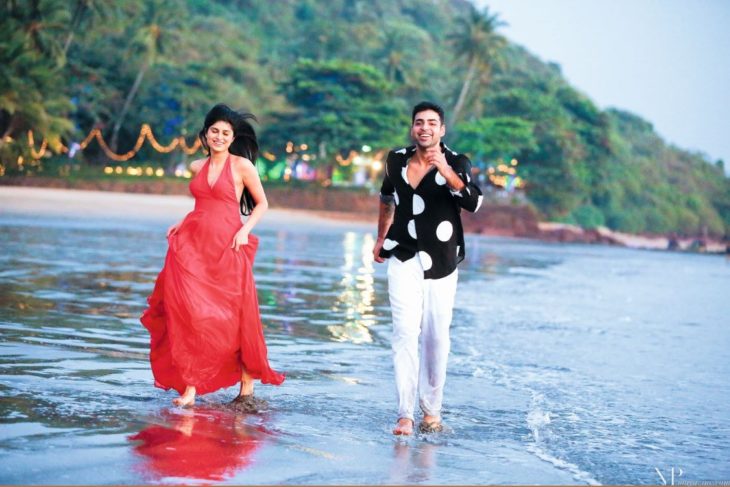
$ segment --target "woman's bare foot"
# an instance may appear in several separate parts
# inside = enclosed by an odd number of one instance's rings
[[[254,382],[252,377],[247,373],[245,369],[242,372],[240,390],[239,396],[252,396],[254,392]]]
[[[186,407],[194,405],[195,401],[196,393],[196,388],[192,386],[187,386],[185,392],[178,398],[173,399],[173,403],[175,406]]]
[[[413,420],[406,418],[400,418],[397,423],[395,428],[393,430],[393,435],[403,435],[408,436],[413,434],[413,428],[414,424]]]

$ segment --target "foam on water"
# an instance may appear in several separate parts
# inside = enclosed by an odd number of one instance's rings
[[[730,289],[730,268],[723,258],[575,246],[556,247],[517,243],[513,246],[530,252],[533,257],[544,256],[547,262],[559,251],[564,261],[541,267],[539,281],[533,273],[517,272],[462,291],[463,309],[480,318],[473,329],[455,328],[470,345],[459,348],[460,339],[451,336],[465,366],[471,362],[473,378],[488,377],[510,389],[531,395],[525,418],[532,441],[528,449],[539,458],[571,473],[576,481],[591,483],[657,483],[654,465],[681,465],[697,479],[728,478],[730,467],[721,459],[730,449],[730,441],[716,434],[717,428],[727,431],[730,419],[720,408],[730,399],[730,390],[718,371],[729,372],[728,362],[718,360],[730,337],[722,323],[730,305],[724,297]],[[501,256],[510,254],[510,246],[497,246]],[[476,283],[482,280],[476,272],[467,276]]]

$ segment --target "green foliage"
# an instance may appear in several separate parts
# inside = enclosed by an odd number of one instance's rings
[[[358,150],[365,144],[379,149],[402,143],[408,122],[405,106],[393,98],[391,85],[377,68],[364,64],[337,60],[325,61],[300,60],[292,69],[290,79],[282,84],[282,90],[288,102],[295,110],[287,113],[277,114],[274,122],[269,127],[265,137],[272,140],[296,136],[295,144],[305,143],[316,149],[320,158],[331,159],[334,154],[343,151]]]
[[[63,56],[57,33],[59,23],[64,22],[65,10],[62,2],[32,0],[19,5],[14,2],[4,2],[0,8],[0,67],[0,155],[3,165],[14,164],[20,155],[28,160],[30,154],[26,137],[27,130],[33,129],[43,134],[52,143],[57,143],[61,136],[69,132],[72,124],[68,117],[70,103],[65,93],[57,89],[58,76],[62,73]],[[20,143],[8,144],[8,137]]]
[[[498,158],[518,160],[528,199],[545,218],[632,232],[724,233],[730,229],[730,180],[724,174],[724,163],[665,144],[647,121],[624,111],[599,109],[589,98],[568,84],[556,63],[545,63],[500,35],[502,20],[488,10],[477,11],[469,2],[392,0],[151,0],[143,3],[132,0],[25,0],[0,3],[0,163],[11,173],[19,156],[30,159],[26,135],[31,128],[36,134],[36,148],[42,139],[69,144],[99,126],[108,142],[115,132],[120,153],[134,145],[142,123],[149,123],[162,144],[181,134],[193,140],[209,107],[220,101],[257,114],[263,150],[279,154],[289,140],[309,145],[314,165],[334,166],[336,157],[367,144],[376,150],[406,144],[410,107],[425,98],[447,108],[448,143],[459,152],[469,152],[477,166]],[[165,156],[146,147],[139,156],[170,167],[186,157],[179,151]],[[94,143],[81,155],[88,164],[104,164],[107,159]],[[282,158],[272,162],[270,174],[282,172]]]
[[[521,118],[509,116],[501,117],[487,117],[472,121],[458,124],[456,128],[457,136],[454,144],[459,150],[468,154],[472,157],[472,161],[480,165],[484,161],[492,161],[498,159],[509,160],[527,151],[535,151],[537,147],[534,132],[534,124]]]
[[[699,155],[668,147],[653,130],[651,124],[630,113],[617,110],[607,110],[606,115],[615,137],[620,143],[615,144],[615,155],[612,161],[613,171],[608,175],[609,185],[608,198],[600,205],[606,216],[609,226],[625,231],[674,232],[690,235],[701,233],[705,229],[719,236],[728,231],[730,219],[730,181],[718,167]]]
[[[497,33],[497,29],[505,24],[497,14],[491,14],[487,6],[481,12],[471,5],[465,14],[456,19],[456,27],[449,38],[453,50],[458,58],[463,59],[467,68],[463,79],[461,88],[451,116],[452,123],[457,124],[460,120],[465,104],[468,99],[472,85],[484,86],[489,83],[493,67],[501,61],[501,52],[507,42],[505,38]]]
[[[588,204],[586,205],[582,205],[578,207],[571,212],[572,219],[583,228],[592,229],[605,225],[605,219],[603,214],[600,209],[592,205]]]

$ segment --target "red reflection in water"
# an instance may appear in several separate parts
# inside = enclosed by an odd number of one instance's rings
[[[254,451],[262,445],[267,432],[261,427],[250,426],[244,423],[245,416],[228,411],[210,408],[196,408],[192,410],[177,412],[165,411],[162,416],[169,426],[153,425],[128,438],[140,442],[133,450],[145,459],[140,466],[146,476],[157,478],[168,477],[178,477],[208,480],[224,480],[249,465]]]

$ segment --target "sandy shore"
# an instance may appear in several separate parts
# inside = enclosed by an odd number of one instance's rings
[[[162,225],[168,225],[176,222],[193,209],[194,201],[190,196],[154,194],[12,186],[0,186],[0,215],[6,214],[31,216],[102,219],[148,222],[157,222]],[[357,213],[328,211],[270,208],[260,223],[262,227],[316,226],[320,228],[343,228],[361,231],[377,231],[376,217]],[[537,232],[529,237],[541,240],[574,243],[586,242],[610,244],[639,249],[666,250],[669,243],[667,237],[632,235],[603,228],[593,231],[600,240],[596,241],[587,239],[586,230],[567,224],[539,222]],[[705,251],[713,253],[725,253],[725,247],[723,241],[708,239]],[[679,250],[690,250],[696,238],[680,238],[678,242]],[[503,235],[488,229],[476,232],[488,235]]]
[[[113,219],[168,222],[173,223],[193,209],[194,201],[190,196],[143,194],[27,187],[0,186],[0,215],[7,214],[30,216],[36,215],[66,217],[81,217],[97,219]],[[322,212],[303,210],[281,209],[269,209],[260,224],[268,226],[287,225],[311,225],[321,227],[347,227],[359,230],[376,230],[376,222],[341,212]]]
[[[586,230],[574,225],[550,222],[539,222],[538,226],[543,239],[569,242],[571,240],[561,240],[556,236],[560,234],[574,237],[574,241],[581,241],[587,234],[591,233],[601,240],[593,243],[600,243],[624,246],[629,248],[651,250],[668,250],[670,242],[668,237],[659,235],[655,236],[637,235],[614,231],[604,227],[600,227],[594,230]],[[704,252],[713,253],[725,253],[725,243],[720,240],[709,238],[704,241]],[[697,245],[698,237],[684,237],[676,239],[677,251],[693,251],[693,246]]]

